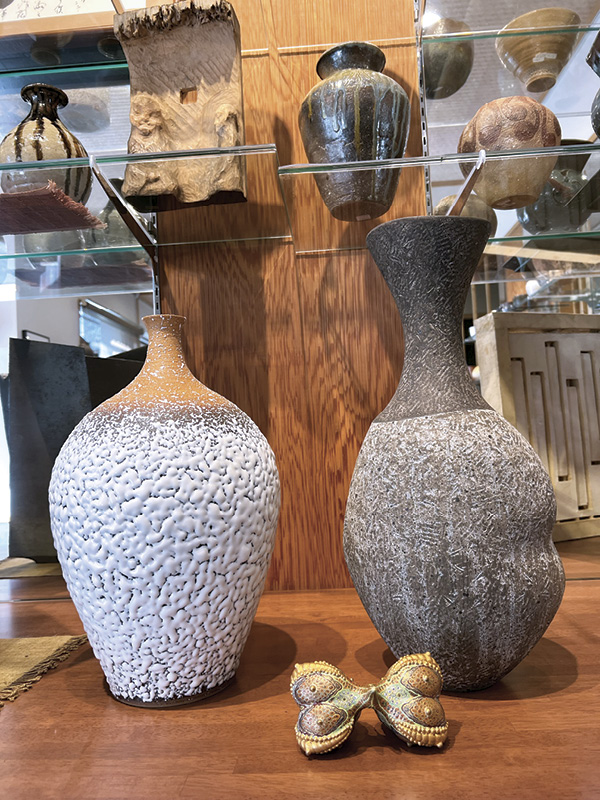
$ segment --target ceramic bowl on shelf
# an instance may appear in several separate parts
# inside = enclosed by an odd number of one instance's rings
[[[494,236],[497,228],[497,216],[493,209],[475,194],[471,194],[468,198],[462,211],[460,216],[479,218],[487,220],[490,224],[490,238]],[[433,210],[433,216],[446,216],[457,196],[453,194],[445,197],[437,203]]]
[[[468,39],[459,38],[453,39],[445,38],[441,41],[428,39],[423,42],[423,68],[425,88],[425,94],[428,99],[444,99],[456,93],[466,82],[471,72],[474,55],[474,49],[473,42]],[[465,23],[447,18],[437,20],[423,29],[423,37],[447,37],[457,33],[470,33],[470,29]]]
[[[482,106],[463,130],[458,147],[458,153],[476,153],[483,148],[486,152],[520,150],[541,150],[559,145],[561,140],[560,124],[553,112],[533,99],[525,96],[498,98]],[[504,210],[523,207],[536,201],[545,185],[556,162],[557,155],[534,155],[520,158],[509,157],[487,161],[475,186],[475,193],[491,207]],[[472,163],[461,163],[460,167],[465,177],[470,173]]]
[[[500,31],[496,43],[496,51],[502,63],[510,71],[524,84],[528,92],[538,93],[547,91],[555,85],[557,77],[569,59],[577,38],[577,28],[581,23],[580,17],[572,10],[556,7],[538,9],[522,15],[514,19]],[[576,28],[572,32],[569,28]]]

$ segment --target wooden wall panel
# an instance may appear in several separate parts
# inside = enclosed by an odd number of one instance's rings
[[[390,294],[367,250],[295,257],[291,243],[264,242],[255,244],[199,245],[161,249],[163,311],[188,316],[186,348],[190,366],[200,379],[247,411],[267,436],[277,457],[282,485],[282,507],[277,544],[267,585],[274,589],[331,588],[351,585],[342,554],[343,517],[348,487],[358,450],[370,423],[389,399],[399,379],[403,351],[400,319]],[[243,67],[247,143],[276,142],[281,163],[306,162],[297,127],[299,103],[317,79],[314,66],[322,49],[309,47],[288,53],[277,49],[294,38],[293,26],[298,24],[298,45],[308,30],[318,36],[320,20],[313,0],[303,0],[291,6],[283,0],[264,1],[269,53],[244,58]],[[420,141],[415,51],[411,47],[388,47],[389,74],[399,77],[414,103],[409,153],[417,154]],[[323,38],[334,41],[361,37],[367,3],[334,3],[330,0],[321,6],[328,19]],[[189,209],[184,212],[165,211],[159,215],[159,233],[163,241],[174,241],[196,226],[207,225],[205,209]],[[383,1],[376,8],[388,31],[412,33],[412,4]],[[256,170],[250,174],[264,197],[264,207],[251,211],[261,226],[274,209],[273,186]],[[424,213],[424,194],[418,181],[409,182],[410,189],[398,199],[404,213]],[[209,211],[220,216],[220,225],[237,224],[242,207],[231,206]],[[334,6],[343,17],[343,35],[335,36]],[[248,0],[236,0],[241,19],[249,19]],[[303,210],[309,220],[316,210],[309,205]],[[274,20],[286,19],[286,30],[277,27]]]

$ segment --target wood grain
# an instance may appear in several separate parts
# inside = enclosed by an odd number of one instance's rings
[[[187,357],[196,376],[246,410],[266,434],[276,454],[282,482],[282,520],[267,586],[276,589],[316,589],[351,586],[342,555],[342,524],[347,491],[358,450],[370,422],[385,405],[399,379],[403,352],[401,327],[395,305],[369,254],[365,249],[324,256],[295,257],[290,243],[195,245],[161,249],[163,311],[188,316]],[[276,143],[281,164],[306,161],[297,124],[297,114],[304,95],[317,80],[315,65],[325,41],[413,37],[412,5],[385,0],[375,8],[362,0],[340,9],[339,3],[302,0],[291,9],[283,0],[269,0],[263,3],[268,53],[242,59],[247,144]],[[207,209],[165,210],[158,216],[161,242],[189,241],[208,233],[267,231],[280,227],[283,206],[272,168],[248,158],[249,205]],[[310,177],[305,186],[298,184],[288,207],[296,229],[336,246],[363,246],[368,225],[356,233],[348,223],[339,224],[327,213]],[[412,124],[407,153],[421,152],[415,48],[404,43],[385,47],[388,64],[386,71],[402,84],[412,101]],[[394,214],[424,213],[422,174],[406,171],[401,178]],[[250,0],[239,0],[235,5],[244,32]],[[298,45],[292,53],[284,50],[292,39]]]
[[[441,751],[409,748],[383,729],[373,712],[365,711],[342,749],[322,757],[306,758],[296,746],[293,730],[298,711],[289,694],[289,679],[294,663],[321,658],[336,664],[357,681],[371,683],[381,678],[393,659],[371,625],[354,591],[304,592],[272,592],[264,595],[234,684],[218,696],[197,705],[168,710],[136,709],[116,703],[104,690],[101,669],[86,645],[0,713],[0,758],[3,764],[2,795],[13,800],[80,800],[177,800],[207,798],[211,800],[332,797],[349,799],[375,796],[384,800],[427,800],[435,796],[464,800],[521,800],[525,797],[543,797],[549,800],[590,800],[598,795],[600,772],[596,743],[600,734],[600,671],[598,660],[597,606],[600,601],[600,581],[569,581],[563,604],[544,638],[512,673],[490,690],[464,695],[441,696],[450,725],[449,740]],[[42,602],[0,603],[0,637],[76,634],[82,631],[70,601]]]

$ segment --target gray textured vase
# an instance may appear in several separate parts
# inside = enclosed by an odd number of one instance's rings
[[[442,667],[445,688],[457,691],[480,689],[490,685],[514,668],[540,639],[559,607],[564,587],[564,572],[551,538],[556,508],[551,482],[536,453],[516,430],[486,404],[471,380],[464,361],[461,330],[462,313],[470,281],[490,232],[485,220],[457,217],[420,217],[395,220],[378,226],[367,236],[367,244],[393,294],[402,318],[406,342],[404,370],[395,396],[370,427],[356,462],[346,509],[343,547],[351,576],[369,616],[394,654],[429,651]]]
[[[363,42],[348,42],[333,47],[322,55],[317,64],[317,73],[322,80],[305,97],[299,115],[299,128],[308,160],[312,163],[336,163],[401,158],[404,152],[409,130],[410,104],[406,93],[398,83],[388,76],[381,74],[386,62],[384,53],[377,46]],[[393,201],[400,173],[399,169],[376,169],[378,170],[325,172],[315,177],[321,196],[333,216],[338,219],[352,221],[376,218],[387,212]]]

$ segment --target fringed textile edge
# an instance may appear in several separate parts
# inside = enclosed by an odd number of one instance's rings
[[[46,672],[58,666],[59,663],[67,659],[73,651],[77,649],[82,645],[87,642],[87,635],[82,635],[73,637],[49,656],[37,664],[18,678],[11,684],[0,691],[0,709],[5,705],[4,701],[12,702],[21,694],[29,689],[37,682],[41,679]]]

